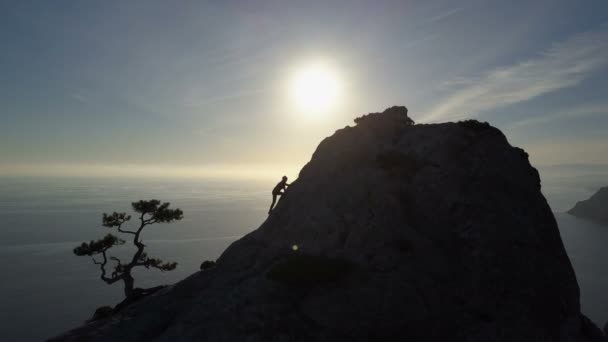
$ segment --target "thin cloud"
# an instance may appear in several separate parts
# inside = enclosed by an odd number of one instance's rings
[[[270,92],[271,88],[262,88],[258,89],[245,89],[236,91],[226,95],[211,96],[200,99],[193,100],[187,103],[187,106],[196,108],[203,107],[206,105],[216,103],[230,101],[237,99],[266,93]]]
[[[545,115],[537,116],[513,122],[506,128],[512,128],[542,124],[561,119],[569,119],[597,115],[608,115],[608,103],[598,103],[594,104],[585,104],[571,108],[555,112],[551,112]]]
[[[84,89],[80,89],[69,93],[69,97],[78,102],[85,103],[89,102],[93,97],[94,96],[93,92]]]
[[[422,121],[432,121],[461,118],[465,116],[475,116],[477,113],[521,102],[561,89],[574,86],[578,84],[594,72],[608,64],[608,29],[596,30],[575,35],[562,42],[555,44],[549,49],[536,57],[514,65],[495,69],[478,78],[471,77],[469,82],[459,78],[457,83],[466,85],[462,89],[455,92],[428,113]]]
[[[446,18],[450,17],[463,10],[465,8],[461,7],[458,7],[460,8],[455,8],[439,14],[431,18],[430,19],[431,22],[435,22],[446,19]]]

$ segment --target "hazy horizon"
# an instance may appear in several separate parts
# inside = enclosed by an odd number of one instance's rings
[[[43,178],[57,178],[70,177],[85,178],[89,177],[96,178],[110,178],[173,179],[194,180],[201,179],[250,180],[254,181],[263,180],[269,180],[276,181],[283,174],[287,175],[293,180],[297,179],[298,174],[306,162],[300,165],[294,164],[268,164],[264,165],[254,164],[196,165],[175,166],[119,164],[112,165],[94,164],[70,164],[22,165],[0,166],[0,177]],[[580,178],[582,173],[587,175],[604,176],[608,175],[608,164],[531,164],[541,172],[541,179],[548,173],[554,171],[564,176],[568,176],[570,171],[575,170]]]
[[[14,277],[0,285],[0,289],[9,295],[0,304],[2,321],[11,323],[0,326],[1,335],[8,341],[39,341],[80,325],[101,305],[115,304],[121,300],[123,293],[120,284],[109,286],[99,280],[99,275],[89,259],[73,256],[72,249],[83,241],[99,238],[108,231],[100,222],[102,212],[129,211],[130,203],[139,199],[158,198],[184,210],[184,220],[170,225],[154,227],[145,232],[145,241],[151,255],[180,262],[175,272],[142,271],[137,273],[137,286],[152,286],[180,281],[195,272],[203,260],[215,260],[228,245],[254,230],[266,219],[269,202],[269,190],[277,179],[255,182],[251,180],[231,181],[184,180],[180,178],[153,180],[141,177],[115,180],[105,177],[95,179],[62,177],[49,181],[38,178],[15,181],[0,177],[0,216],[4,223],[0,232],[0,266]],[[608,253],[604,247],[608,237],[606,227],[558,212],[569,209],[577,201],[586,198],[596,190],[592,185],[600,179],[606,179],[606,172],[600,177],[589,177],[575,168],[566,172],[560,167],[556,174],[543,178],[543,191],[554,211],[566,249],[574,267],[581,290],[581,303],[583,312],[601,326],[608,316],[608,307],[601,304],[606,302],[608,278],[605,273],[596,271],[605,269]],[[78,300],[74,300],[74,291],[78,292]],[[33,330],[32,321],[38,322]],[[121,246],[128,251],[131,246]]]

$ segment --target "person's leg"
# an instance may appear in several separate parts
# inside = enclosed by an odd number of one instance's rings
[[[272,194],[272,202],[268,213],[270,214],[273,209],[274,206],[276,201],[277,196],[276,194]]]

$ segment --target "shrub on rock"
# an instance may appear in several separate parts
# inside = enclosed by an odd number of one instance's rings
[[[267,278],[280,283],[296,286],[312,286],[325,284],[336,281],[343,278],[351,272],[353,268],[352,263],[343,259],[320,256],[299,254],[295,254],[288,257],[284,260],[274,265],[267,274]]]
[[[212,268],[215,267],[215,261],[207,260],[200,265],[200,270],[207,270]]]

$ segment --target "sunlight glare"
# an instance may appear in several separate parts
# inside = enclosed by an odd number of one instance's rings
[[[313,115],[324,114],[335,107],[339,99],[340,87],[338,78],[333,70],[326,65],[322,64],[310,64],[297,71],[293,76],[290,87],[291,96],[295,106],[298,110],[307,115]]]

